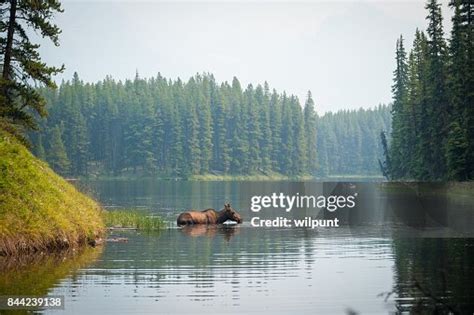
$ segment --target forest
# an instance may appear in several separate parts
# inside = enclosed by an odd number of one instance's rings
[[[318,175],[322,177],[341,176],[381,176],[380,168],[378,164],[378,160],[383,154],[383,148],[379,138],[380,132],[390,132],[391,128],[391,107],[386,105],[380,105],[372,109],[342,110],[334,113],[329,112],[318,118],[317,125],[317,148],[319,167],[319,171]]]
[[[109,77],[102,81],[92,84],[83,82],[76,73],[71,81],[63,82],[56,91],[45,89],[41,91],[47,101],[48,118],[41,121],[40,132],[30,133],[34,154],[47,161],[59,173],[68,176],[80,176],[157,175],[183,178],[197,174],[282,174],[288,176],[312,175],[325,176],[338,174],[351,175],[375,175],[380,172],[377,161],[383,152],[377,137],[381,130],[388,130],[390,112],[388,106],[380,106],[373,110],[343,111],[318,117],[311,92],[302,107],[297,97],[271,90],[267,84],[254,86],[248,85],[244,90],[236,77],[231,84],[225,82],[219,85],[211,74],[197,74],[186,82],[169,80],[158,74],[155,78],[143,79],[137,74],[133,80],[117,81]]]
[[[426,6],[428,26],[426,32],[417,29],[411,51],[407,53],[402,35],[396,42],[396,68],[394,72],[392,119],[392,130],[390,140],[383,132],[382,139],[385,149],[385,161],[381,163],[383,172],[387,178],[395,180],[474,180],[474,35],[473,18],[474,4],[469,0],[452,0],[449,5],[453,12],[451,36],[446,40],[443,28],[441,6],[436,0],[429,0]]]
[[[393,103],[389,106],[381,105],[372,109],[329,113],[319,116],[310,92],[302,104],[297,97],[270,89],[268,84],[242,87],[237,77],[230,82],[217,83],[211,74],[198,74],[186,81],[168,79],[160,75],[150,78],[142,78],[137,74],[133,80],[118,81],[109,76],[96,83],[84,83],[76,73],[70,81],[63,81],[58,87],[52,77],[64,71],[64,66],[52,67],[43,62],[38,50],[40,46],[31,42],[21,20],[58,46],[60,30],[50,19],[52,15],[63,11],[58,1],[36,3],[11,1],[0,6],[2,20],[0,98],[0,128],[14,135],[24,143],[30,142],[33,153],[51,165],[54,170],[65,176],[118,176],[135,174],[181,178],[199,174],[234,175],[253,174],[299,176],[375,175],[381,172],[388,180],[449,180],[462,181],[474,179],[474,64],[473,6],[471,0],[451,0],[449,6],[452,13],[452,26],[449,36],[444,34],[441,4],[435,0],[428,0],[426,4],[428,25],[425,32],[417,28],[411,49],[407,52],[404,38],[400,36],[396,43],[396,64],[392,89]]]

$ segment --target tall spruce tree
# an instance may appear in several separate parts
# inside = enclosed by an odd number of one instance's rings
[[[408,76],[406,54],[403,42],[403,38],[401,35],[396,44],[396,68],[394,72],[394,83],[392,87],[393,98],[392,113],[392,125],[393,127],[391,137],[392,140],[389,154],[391,162],[391,168],[390,172],[394,178],[401,178],[405,177],[407,172],[404,159],[406,152],[406,143],[404,142],[403,131],[405,122],[404,118],[406,116],[404,112],[407,95],[407,90]]]
[[[305,103],[304,112],[304,116],[305,136],[306,140],[307,160],[307,169],[306,171],[310,174],[315,174],[317,170],[318,161],[317,160],[317,153],[316,149],[317,143],[316,127],[317,121],[316,123],[317,115],[314,106],[314,102],[310,91],[308,91],[307,99]]]
[[[441,6],[436,0],[431,0],[427,3],[428,17],[427,15],[428,25],[427,31],[428,37],[428,61],[429,65],[427,79],[427,94],[428,98],[427,103],[427,114],[426,118],[429,122],[427,128],[429,129],[431,138],[428,151],[430,152],[428,163],[429,167],[429,177],[425,179],[436,180],[444,179],[446,176],[446,160],[445,155],[446,141],[448,130],[447,126],[450,119],[450,111],[446,83],[447,46],[444,37],[442,21]]]
[[[473,29],[472,20],[474,5],[470,1],[452,0],[449,5],[454,11],[449,50],[450,61],[448,71],[449,97],[451,108],[451,117],[447,145],[447,156],[448,178],[455,180],[462,180],[474,178],[473,170],[474,158],[472,154],[473,128],[474,121],[473,116],[474,112],[472,109],[474,100],[473,95],[473,87],[474,85],[473,74],[469,72],[474,70],[472,58],[473,42]],[[459,156],[452,156],[455,154]]]

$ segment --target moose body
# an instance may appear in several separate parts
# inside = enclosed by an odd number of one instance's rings
[[[207,209],[202,211],[192,210],[182,213],[178,216],[177,221],[177,226],[182,226],[196,224],[221,224],[228,220],[236,221],[237,223],[241,223],[242,221],[241,217],[235,210],[231,208],[230,204],[225,204],[223,209],[221,211],[217,211],[214,209]]]

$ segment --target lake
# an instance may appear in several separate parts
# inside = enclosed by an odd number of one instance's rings
[[[159,233],[113,231],[112,236],[129,238],[128,243],[108,243],[100,248],[15,260],[0,260],[0,294],[65,295],[65,312],[80,314],[166,313],[249,313],[256,312],[272,314],[341,314],[354,312],[362,314],[378,314],[398,312],[455,312],[472,314],[474,310],[474,212],[472,196],[451,194],[449,185],[416,183],[398,184],[376,183],[260,182],[209,182],[148,180],[112,180],[79,182],[81,189],[93,195],[109,210],[134,208],[147,213],[160,215],[169,222],[169,228]],[[252,196],[270,195],[274,192],[290,196],[323,195],[357,196],[355,207],[331,211],[309,207],[294,208],[289,212],[271,207],[254,213],[250,210]],[[221,208],[228,201],[245,218],[242,226],[177,228],[175,222],[177,215],[187,209]],[[252,227],[250,220],[257,216],[266,220],[281,216],[293,219],[307,218],[339,219],[341,227],[315,228]],[[55,310],[43,310],[42,313],[59,313]]]

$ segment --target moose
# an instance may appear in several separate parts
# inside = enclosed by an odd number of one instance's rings
[[[226,203],[221,211],[217,211],[214,209],[207,209],[202,211],[192,210],[184,212],[179,215],[177,219],[177,225],[180,226],[190,225],[197,224],[221,224],[228,220],[234,221],[238,223],[242,223],[242,219],[240,215],[231,207],[230,203]]]

